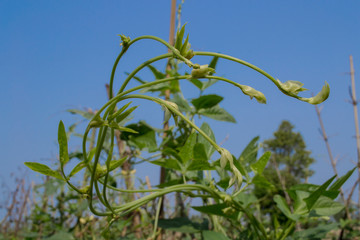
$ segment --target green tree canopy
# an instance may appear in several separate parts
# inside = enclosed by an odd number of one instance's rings
[[[306,145],[302,136],[299,132],[293,132],[294,126],[289,121],[283,120],[277,131],[273,133],[273,138],[263,141],[263,147],[264,151],[271,151],[271,158],[266,168],[263,173],[267,180],[271,182],[276,187],[272,189],[266,188],[255,187],[255,195],[262,200],[262,207],[266,212],[277,211],[273,200],[275,194],[285,195],[284,189],[290,189],[290,187],[300,183],[307,182],[308,177],[315,173],[308,168],[315,160],[310,156],[311,152],[306,149]]]

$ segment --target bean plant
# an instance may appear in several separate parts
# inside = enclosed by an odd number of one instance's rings
[[[326,82],[318,94],[309,98],[299,96],[300,92],[306,90],[301,82],[295,81],[282,82],[258,67],[236,57],[219,53],[192,50],[189,41],[189,35],[185,38],[185,25],[177,31],[174,47],[159,37],[145,35],[133,39],[121,34],[121,50],[112,69],[109,85],[109,99],[90,119],[83,135],[81,160],[68,174],[64,170],[70,159],[68,151],[68,139],[64,123],[60,121],[58,129],[59,157],[60,169],[54,170],[43,164],[32,162],[25,163],[30,169],[66,182],[69,188],[88,200],[88,207],[93,214],[108,219],[108,226],[103,232],[103,237],[108,238],[110,226],[119,219],[155,201],[157,209],[152,217],[152,232],[143,238],[154,239],[161,233],[161,229],[170,229],[181,232],[180,227],[188,226],[184,234],[194,234],[203,239],[226,239],[230,238],[251,239],[297,239],[296,225],[304,219],[326,219],[340,211],[344,207],[335,200],[339,193],[339,189],[350,176],[353,169],[333,183],[336,175],[321,185],[301,184],[287,190],[292,200],[291,206],[286,202],[283,196],[276,195],[274,199],[277,206],[285,217],[286,221],[279,221],[277,216],[268,216],[267,223],[261,215],[259,200],[248,192],[256,185],[267,188],[273,187],[262,174],[270,156],[270,151],[257,158],[258,138],[251,141],[240,156],[236,157],[228,150],[219,145],[210,126],[204,121],[201,126],[195,124],[196,117],[200,116],[222,121],[235,122],[234,118],[219,105],[223,98],[215,94],[204,95],[204,91],[213,84],[223,82],[237,88],[244,94],[262,104],[267,103],[263,93],[251,87],[216,74],[215,69],[219,59],[228,60],[250,68],[269,79],[284,95],[312,104],[319,104],[328,98],[330,90]],[[113,184],[119,175],[134,174],[133,170],[125,171],[121,167],[128,162],[136,163],[136,159],[166,168],[166,182],[148,189],[133,186],[125,188]],[[167,47],[168,52],[145,61],[126,76],[118,90],[114,89],[115,74],[120,61],[129,48],[134,47],[138,41],[152,40]],[[175,192],[188,199],[199,198],[202,202],[202,206],[192,206],[193,210],[209,217],[201,223],[187,222],[182,218],[175,221],[171,219],[159,219],[161,206],[164,196]],[[167,129],[159,130],[142,121],[130,124],[128,122],[136,108],[130,100],[136,101],[136,99],[143,99],[159,105],[164,111],[164,123],[172,119],[174,124]],[[181,81],[190,81],[199,91],[201,96],[188,101],[183,97],[180,87]],[[119,152],[120,156],[116,155],[117,133],[121,132],[120,139],[131,151]],[[156,78],[152,81],[144,81],[138,75],[145,69],[150,69]],[[165,59],[170,67],[164,72],[159,71],[152,64]],[[192,61],[194,56],[213,58],[208,65],[201,65]],[[89,135],[93,130],[98,132],[94,147],[88,147]],[[111,196],[137,193],[139,197],[119,200]],[[86,186],[78,186],[75,179],[82,172]],[[184,64],[190,73],[179,73],[179,64]],[[236,229],[236,233],[230,235],[226,230],[227,226]],[[133,80],[139,85],[128,89],[129,82]],[[171,94],[171,99],[163,98],[166,91]],[[146,151],[146,158],[141,154]]]

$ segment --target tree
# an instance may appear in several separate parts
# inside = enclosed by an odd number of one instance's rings
[[[290,198],[285,190],[290,188],[290,187],[307,181],[308,177],[315,173],[308,168],[315,160],[310,156],[311,152],[306,149],[306,145],[301,134],[293,131],[294,127],[289,121],[283,120],[277,131],[273,133],[274,137],[263,142],[263,147],[264,151],[271,151],[271,158],[268,165],[264,171],[264,175],[267,180],[275,186],[275,188],[263,188],[255,187],[255,194],[259,199],[263,199],[263,204],[260,206],[267,212],[273,211],[276,209],[275,204],[273,201],[273,197],[277,194],[284,195],[289,206],[291,202]]]
[[[273,167],[278,166],[280,170],[282,177],[286,179],[286,187],[289,187],[304,181],[307,182],[308,177],[315,173],[311,170],[309,170],[309,166],[314,162],[314,158],[310,157],[311,152],[306,149],[306,145],[301,134],[293,131],[294,126],[288,121],[284,120],[280,125],[278,129],[274,134],[274,138],[264,141],[264,151],[272,151],[272,161],[278,163],[274,166],[268,166]]]

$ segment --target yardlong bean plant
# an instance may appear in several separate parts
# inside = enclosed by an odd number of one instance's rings
[[[225,238],[226,231],[218,219],[225,219],[238,230],[238,234],[231,237],[241,237],[251,239],[284,239],[295,232],[296,222],[304,218],[314,217],[321,218],[337,212],[321,211],[326,204],[340,208],[334,200],[337,196],[340,187],[352,173],[351,171],[332,184],[334,177],[321,186],[305,184],[289,190],[294,206],[289,206],[283,197],[277,195],[274,199],[278,207],[288,220],[284,224],[274,220],[267,228],[260,219],[258,210],[252,205],[257,202],[247,198],[248,189],[255,184],[271,188],[271,184],[261,175],[271,155],[268,151],[258,159],[253,153],[257,149],[256,140],[251,142],[240,157],[236,158],[226,149],[219,146],[209,125],[205,122],[200,127],[195,124],[194,116],[198,115],[226,121],[233,121],[233,117],[218,105],[223,98],[214,94],[206,95],[202,94],[205,89],[217,81],[232,85],[251,98],[255,98],[260,103],[267,103],[264,94],[253,88],[214,74],[218,59],[232,61],[250,68],[269,79],[280,91],[286,95],[311,104],[319,104],[328,98],[330,90],[327,82],[316,96],[308,98],[300,97],[299,93],[306,90],[301,82],[295,81],[282,82],[256,66],[235,57],[219,53],[198,51],[192,51],[189,41],[189,35],[184,39],[185,25],[177,33],[174,46],[155,36],[143,36],[131,39],[121,34],[121,51],[113,65],[109,86],[109,100],[94,115],[87,125],[82,142],[82,160],[67,174],[63,168],[69,161],[67,137],[64,125],[60,120],[58,131],[60,170],[54,170],[40,163],[26,162],[27,166],[33,170],[65,181],[70,188],[87,199],[89,208],[94,215],[107,217],[110,225],[118,219],[138,209],[152,201],[158,200],[158,208],[164,195],[178,192],[190,198],[201,198],[204,206],[192,207],[197,211],[208,215],[211,222],[211,227],[196,229],[203,239],[207,239],[210,230],[217,236]],[[168,181],[157,188],[146,189],[123,189],[110,184],[118,176],[117,171],[130,157],[143,159],[151,163],[168,169]],[[161,106],[165,112],[165,122],[173,118],[175,125],[160,133],[162,143],[158,145],[144,136],[151,127],[142,123],[124,125],[137,106],[132,106],[128,99],[142,99],[150,101]],[[129,48],[135,47],[137,42],[147,40],[155,41],[167,47],[168,52],[145,61],[128,74],[118,91],[114,94],[114,82],[118,64]],[[200,90],[201,96],[191,101],[192,106],[181,96],[179,85],[180,81],[190,81]],[[119,158],[115,158],[116,138],[116,131],[120,131],[122,141],[135,150],[132,155],[123,155]],[[108,197],[110,193],[140,193],[142,197],[123,203]],[[89,175],[87,187],[77,186],[72,179],[79,172]],[[152,64],[166,58],[173,67],[164,73],[157,70]],[[140,79],[139,74],[143,69],[150,69],[155,75],[155,81],[145,81]],[[98,130],[96,145],[91,149],[87,149],[88,135],[94,129]],[[213,57],[209,65],[200,65],[192,61],[193,56],[202,56]],[[159,208],[153,218],[153,232],[148,238],[156,238],[159,225]],[[167,90],[173,94],[173,98],[165,100],[148,93],[158,92],[162,93]],[[190,73],[179,74],[177,67],[182,62],[190,69]],[[139,152],[143,150],[156,154],[149,158],[142,158]],[[128,85],[131,80],[137,81],[139,85],[129,89]],[[220,159],[211,160],[215,150],[219,153]]]

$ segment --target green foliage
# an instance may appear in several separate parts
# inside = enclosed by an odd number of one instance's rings
[[[60,173],[56,171],[51,169],[47,166],[46,165],[34,162],[25,162],[25,165],[31,169],[32,170],[48,176],[55,177],[55,178],[63,180],[63,178]]]
[[[65,177],[65,167],[76,157],[81,160],[70,171],[66,180],[60,182],[69,186],[71,190],[67,191],[62,187],[55,191],[60,191],[58,200],[61,219],[57,228],[50,224],[55,223],[53,214],[39,214],[45,212],[39,206],[33,217],[48,229],[52,227],[56,229],[49,239],[70,238],[79,234],[85,239],[101,235],[93,229],[103,229],[101,236],[108,239],[154,239],[160,232],[157,227],[165,231],[161,233],[164,238],[178,235],[182,239],[198,238],[207,240],[218,239],[283,239],[287,237],[320,236],[328,228],[294,234],[295,222],[307,218],[318,218],[338,213],[342,208],[342,204],[334,201],[342,184],[349,178],[353,170],[330,186],[333,178],[320,186],[312,185],[293,186],[312,174],[307,168],[313,161],[300,134],[291,132],[293,127],[289,122],[283,122],[273,139],[264,142],[266,152],[258,158],[259,137],[255,137],[244,149],[240,156],[236,157],[226,149],[219,146],[210,125],[204,121],[199,128],[195,123],[198,118],[207,117],[220,121],[237,122],[232,115],[220,106],[223,97],[213,94],[203,94],[206,89],[216,83],[225,82],[233,85],[247,95],[261,103],[266,103],[266,98],[261,92],[223,77],[215,76],[215,69],[219,59],[227,59],[251,68],[268,78],[285,94],[306,102],[319,103],[326,99],[329,92],[327,84],[316,97],[307,99],[298,96],[299,92],[303,91],[302,84],[294,81],[282,83],[261,69],[237,58],[222,54],[207,52],[198,52],[191,50],[188,35],[184,41],[185,25],[177,33],[174,47],[158,37],[142,36],[133,40],[121,34],[122,49],[114,64],[109,86],[110,100],[95,113],[73,110],[69,111],[90,120],[83,135],[82,154],[68,153],[67,134],[61,121],[58,131],[60,170]],[[146,61],[128,74],[117,94],[113,96],[113,85],[116,68],[124,53],[136,42],[143,39],[150,39],[163,44],[171,51]],[[128,123],[136,108],[122,102],[129,99],[144,99],[157,104],[163,108],[165,123],[173,118],[175,124],[160,130],[149,125],[143,121]],[[134,183],[135,165],[144,162],[163,167],[166,181],[155,187],[148,186],[145,190],[145,183],[140,180],[140,186]],[[271,161],[280,165],[293,201],[291,207],[281,195],[274,195],[284,191],[274,176]],[[179,84],[183,80],[191,81],[199,91],[199,96],[185,100]],[[28,167],[45,175],[64,180],[60,173],[44,165],[36,163],[25,163]],[[163,218],[170,215],[162,213],[162,201],[165,196],[171,194],[175,196],[174,212],[171,218]],[[259,189],[269,191],[274,197],[274,202],[271,198],[274,224],[268,222],[266,209],[270,203],[264,204],[264,195]],[[212,57],[208,65],[200,65],[190,61],[194,55]],[[164,71],[155,68],[152,63],[167,58],[170,68]],[[141,81],[141,70],[148,68],[154,76],[154,81]],[[71,221],[73,215],[77,217],[76,225],[67,231],[63,231],[59,226]],[[178,65],[183,63],[191,69],[191,74],[181,74]],[[125,91],[126,86],[132,78],[141,84]],[[201,206],[191,206],[189,199],[197,199],[202,201]],[[78,208],[86,200],[89,212]],[[75,174],[78,179],[81,172],[84,176],[80,183],[75,180]],[[148,93],[156,93],[160,96],[166,96],[165,100]],[[220,159],[214,159],[215,151],[220,155]],[[88,235],[81,232],[88,228]],[[34,227],[31,232],[35,233],[38,229]],[[189,214],[190,207],[195,214]],[[91,216],[97,216],[95,220],[91,220]],[[139,90],[139,94],[132,93]]]

